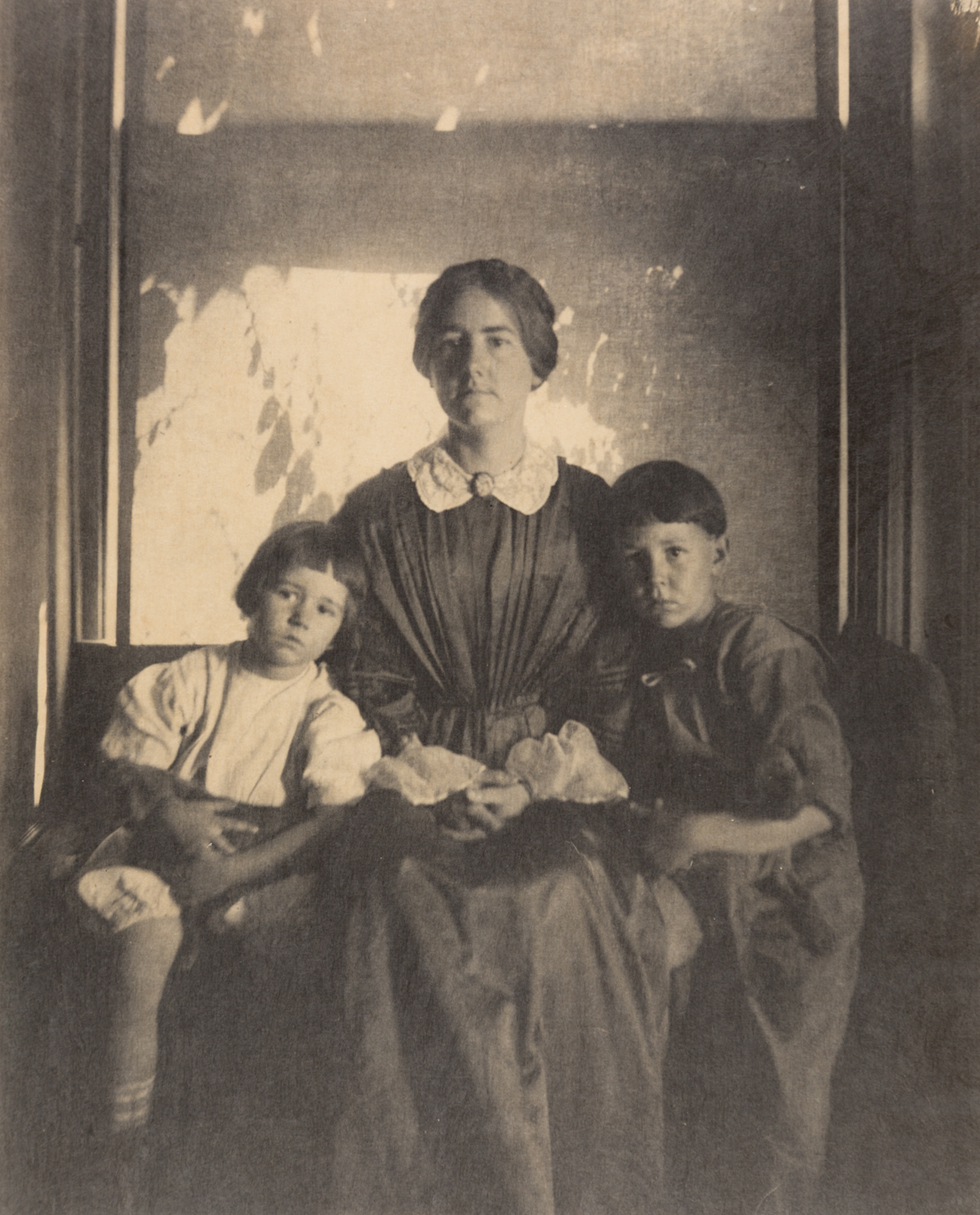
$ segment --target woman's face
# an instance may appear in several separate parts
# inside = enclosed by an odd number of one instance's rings
[[[468,288],[459,295],[446,316],[444,325],[432,345],[429,376],[442,408],[451,422],[461,429],[477,431],[490,427],[511,424],[523,425],[524,410],[529,393],[540,384],[533,372],[514,316],[509,307],[480,289]]]

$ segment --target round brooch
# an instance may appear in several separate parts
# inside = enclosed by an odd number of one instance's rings
[[[482,498],[486,498],[492,495],[494,488],[494,479],[491,474],[484,472],[478,472],[472,477],[471,484],[471,492],[476,496]]]

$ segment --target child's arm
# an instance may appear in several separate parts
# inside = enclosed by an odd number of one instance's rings
[[[833,825],[829,816],[817,806],[803,807],[790,819],[742,819],[718,813],[694,814],[665,822],[661,813],[655,810],[651,849],[661,869],[667,873],[687,868],[696,856],[703,853],[724,852],[745,855],[758,855],[787,849],[830,830]]]
[[[809,642],[772,618],[755,617],[735,636],[724,665],[725,693],[730,702],[727,718],[719,717],[719,748],[730,765],[743,764],[744,776],[730,783],[727,769],[713,788],[714,798],[693,814],[674,805],[669,826],[663,814],[654,810],[654,837],[663,832],[666,837],[661,859],[676,868],[701,853],[722,852],[753,856],[785,850],[826,832],[849,830],[849,760],[838,722],[824,694],[825,672],[821,657]]]
[[[104,770],[108,779],[124,797],[131,816],[136,822],[158,822],[174,839],[182,851],[194,856],[209,848],[224,853],[233,853],[236,847],[227,837],[226,832],[256,833],[258,829],[254,824],[232,817],[238,804],[232,800],[212,796],[200,788],[161,769],[120,759],[106,761]]]
[[[269,878],[287,862],[295,861],[298,856],[321,839],[336,831],[342,820],[345,807],[325,806],[318,809],[315,817],[306,819],[266,841],[239,853],[224,854],[216,849],[206,849],[189,862],[171,884],[174,897],[183,905],[195,904],[217,898],[234,888],[259,883]]]
[[[100,747],[106,784],[117,793],[132,821],[145,824],[149,831],[161,828],[184,854],[195,855],[208,846],[223,852],[234,851],[234,843],[226,838],[226,832],[254,833],[255,827],[227,816],[237,803],[208,795],[205,790],[173,775],[170,769],[176,766],[189,738],[199,734],[215,716],[214,697],[209,701],[207,689],[224,687],[227,670],[227,648],[205,647],[189,652],[174,662],[147,666],[121,689]]]
[[[175,882],[175,897],[182,902],[200,902],[217,897],[238,886],[254,885],[272,878],[284,865],[291,864],[340,827],[347,807],[361,798],[365,792],[364,773],[382,756],[376,732],[367,729],[355,703],[332,689],[316,706],[304,726],[305,763],[302,782],[311,816],[268,839],[233,855],[220,855],[216,848],[198,848],[194,858]]]

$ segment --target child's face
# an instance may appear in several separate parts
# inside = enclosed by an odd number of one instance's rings
[[[620,540],[619,558],[635,613],[642,619],[661,628],[672,629],[701,621],[709,614],[715,602],[717,581],[727,560],[727,541],[723,538],[713,538],[697,524],[654,522],[626,530]]]
[[[345,586],[335,579],[330,565],[325,572],[298,566],[288,569],[277,585],[262,592],[258,609],[251,618],[249,637],[250,656],[257,669],[268,677],[286,680],[297,675],[326,650],[336,635],[343,621],[348,592]]]

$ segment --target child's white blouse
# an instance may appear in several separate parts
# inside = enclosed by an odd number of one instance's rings
[[[200,647],[171,663],[152,665],[135,676],[121,692],[101,748],[105,756],[166,770],[183,779],[200,784],[211,794],[254,805],[280,805],[296,796],[310,806],[347,804],[365,793],[364,772],[381,757],[378,736],[366,726],[355,703],[331,686],[326,666],[312,664],[292,681],[272,680],[249,671],[241,664],[241,641],[229,645]]]

